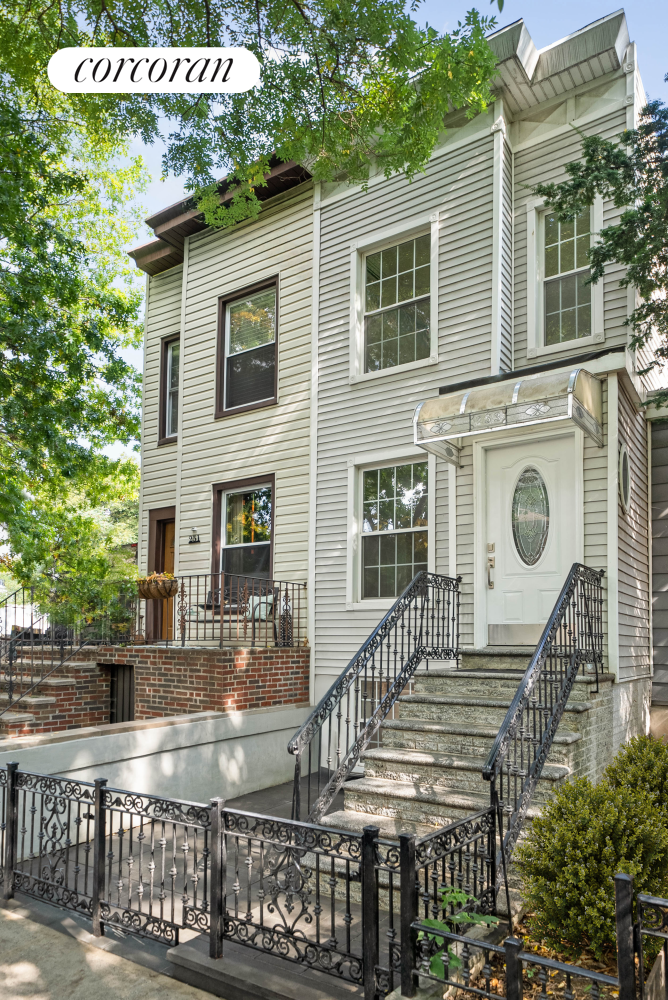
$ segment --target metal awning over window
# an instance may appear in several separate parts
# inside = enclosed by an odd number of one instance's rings
[[[565,421],[572,421],[594,440],[599,447],[603,447],[601,382],[584,369],[577,368],[571,371],[524,377],[439,396],[419,404],[414,414],[414,440],[421,448],[457,465],[462,438],[507,429]]]

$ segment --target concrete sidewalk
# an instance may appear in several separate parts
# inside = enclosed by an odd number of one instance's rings
[[[155,969],[128,960],[104,947],[87,943],[86,938],[92,938],[73,921],[70,932],[66,933],[31,919],[18,909],[1,908],[0,913],[0,997],[4,1000],[103,1000],[163,1000],[167,997],[177,1000],[213,1000],[210,994],[170,978]],[[68,918],[60,911],[59,917]]]

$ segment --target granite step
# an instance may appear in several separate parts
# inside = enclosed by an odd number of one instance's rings
[[[511,696],[500,698],[465,697],[445,695],[433,696],[422,694],[401,695],[397,703],[398,717],[403,720],[412,719],[428,720],[449,724],[468,724],[494,727],[498,730],[504,720],[512,700]],[[585,702],[573,702],[569,699],[561,724],[564,729],[578,730],[578,716],[589,711],[590,705]]]
[[[381,839],[389,839],[396,840],[401,832],[415,835],[418,839],[432,833],[434,829],[431,825],[374,814],[344,809],[325,815],[320,821],[321,825],[348,832],[361,833],[366,826],[374,826],[379,828],[379,835]]]
[[[489,806],[489,785],[485,792],[461,792],[439,786],[370,778],[361,778],[345,789],[345,812],[359,812],[374,817],[373,825],[378,825],[377,820],[382,817],[433,827],[439,827],[464,818]],[[529,809],[530,819],[539,813],[539,809],[533,804]]]
[[[523,673],[526,669],[535,651],[535,646],[524,646],[514,647],[488,646],[486,647],[465,649],[461,651],[461,667],[465,669],[491,669],[504,671],[511,670],[519,670]]]
[[[411,719],[387,719],[383,724],[381,732],[382,747],[479,756],[482,761],[486,760],[498,733],[498,728],[493,726],[481,726],[438,723],[430,720]],[[576,745],[582,738],[579,732],[559,732],[555,737],[548,763],[561,764],[571,768]]]
[[[489,794],[489,784],[482,778],[482,766],[485,762],[482,757],[381,747],[367,751],[362,755],[365,771],[365,779],[397,782],[444,788],[459,792]],[[545,764],[535,794],[535,801],[543,801],[557,785],[569,777],[573,771],[568,766],[555,764]]]
[[[456,696],[489,698],[493,697],[513,699],[524,675],[524,671],[488,670],[475,670],[438,667],[431,667],[427,670],[419,670],[414,677],[413,693],[436,695],[446,693]],[[582,675],[577,676],[569,701],[587,701],[596,685],[596,675]]]

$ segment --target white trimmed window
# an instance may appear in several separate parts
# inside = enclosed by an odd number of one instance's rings
[[[587,283],[591,274],[587,256],[591,240],[590,211],[588,207],[574,219],[567,222],[560,222],[554,212],[545,213],[543,220],[543,295],[544,315],[543,330],[545,347],[591,336],[592,327],[592,285]]]
[[[428,461],[364,470],[361,474],[362,488],[361,549],[361,599],[394,598],[399,596],[418,571],[428,569]]]
[[[603,200],[597,197],[592,208],[588,208],[570,222],[559,222],[554,212],[546,211],[542,202],[534,201],[527,203],[527,354],[529,358],[546,355],[572,352],[575,347],[604,342],[603,279],[593,285],[587,283],[591,273],[587,253],[594,235],[603,226]]]
[[[430,353],[430,236],[424,235],[365,255],[364,369],[366,373],[426,359]]]
[[[439,226],[437,214],[411,220],[412,224],[397,225],[372,235],[351,245],[351,302],[350,381],[354,383],[436,363],[438,359],[438,246]]]

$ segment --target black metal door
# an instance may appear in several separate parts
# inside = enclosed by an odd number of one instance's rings
[[[111,667],[110,692],[110,723],[116,723],[134,721],[134,667],[130,665],[119,665]]]

